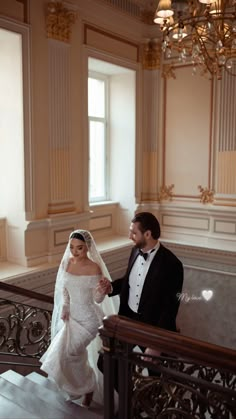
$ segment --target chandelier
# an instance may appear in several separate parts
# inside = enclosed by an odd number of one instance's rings
[[[211,78],[214,77],[221,79],[223,70],[236,77],[236,0],[172,0],[159,0],[157,9],[154,18],[154,22],[160,25],[160,28],[163,33],[162,49],[165,59],[177,56],[180,63],[192,62],[193,68],[194,75],[200,67],[201,74],[209,74]]]

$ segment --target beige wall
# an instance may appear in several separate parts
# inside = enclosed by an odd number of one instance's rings
[[[25,120],[25,213],[26,223],[13,226],[26,232],[21,235],[26,254],[21,262],[28,265],[46,262],[62,251],[51,241],[48,246],[36,238],[47,231],[49,239],[62,229],[68,230],[78,225],[90,228],[90,224],[99,237],[114,234],[125,234],[121,226],[127,228],[133,210],[144,207],[159,214],[163,223],[163,237],[176,240],[176,230],[180,239],[203,242],[209,237],[214,245],[219,246],[224,235],[224,245],[231,249],[235,239],[235,223],[232,219],[235,209],[234,184],[228,180],[234,178],[233,150],[227,150],[227,145],[233,136],[234,113],[229,115],[220,104],[222,100],[226,103],[228,95],[224,92],[235,88],[235,81],[225,80],[215,83],[198,75],[193,78],[191,66],[179,66],[175,68],[176,79],[162,79],[160,69],[147,70],[142,68],[140,51],[143,40],[150,32],[149,26],[123,15],[101,2],[94,8],[92,2],[74,1],[66,5],[66,11],[76,16],[74,23],[70,23],[71,36],[68,42],[47,37],[46,24],[47,1],[41,0],[32,0],[27,8],[20,2],[11,0],[7,8],[6,2],[0,1],[0,11],[4,19],[13,18],[15,24],[29,29],[24,42],[25,49],[29,53],[24,55],[24,67],[28,69],[28,76],[24,82],[24,95],[28,94],[29,118]],[[96,207],[91,214],[88,202],[88,141],[87,118],[87,91],[88,57],[97,55],[112,63],[121,63],[136,72],[136,120],[132,130],[135,135],[135,159],[132,163],[133,171],[126,186],[128,199],[124,205],[125,211],[118,205],[115,212],[105,207]],[[214,202],[202,203],[201,197],[208,199],[214,189]],[[226,142],[222,133],[222,126],[229,134]],[[203,197],[198,189],[200,185],[204,189]],[[63,30],[59,30],[59,35],[63,37]],[[222,209],[222,205],[227,205],[227,210]],[[7,23],[11,28],[11,20]],[[225,123],[224,112],[227,119]],[[220,230],[216,228],[217,222]]]

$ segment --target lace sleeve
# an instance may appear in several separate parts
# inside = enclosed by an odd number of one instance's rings
[[[70,303],[70,298],[67,288],[66,289],[64,286],[63,291],[64,305],[68,305],[69,307]]]
[[[70,297],[67,289],[64,286],[63,291],[63,300],[64,300],[62,309],[61,318],[65,318],[65,316],[68,317],[70,310]]]
[[[100,292],[99,291],[96,286],[93,291],[93,297],[95,302],[99,304],[104,300],[105,296],[105,294],[103,294]]]

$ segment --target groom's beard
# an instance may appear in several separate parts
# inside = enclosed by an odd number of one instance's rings
[[[147,245],[146,239],[144,238],[141,239],[135,243],[135,247],[138,249],[142,249],[146,247]]]

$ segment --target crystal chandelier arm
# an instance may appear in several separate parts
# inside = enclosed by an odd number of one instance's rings
[[[163,13],[169,13],[171,6],[175,16],[169,17],[165,14],[165,19],[162,21],[161,28],[164,40],[162,48],[166,58],[170,58],[172,50],[178,51],[180,62],[186,62],[192,60],[196,71],[196,65],[220,79],[222,70],[228,71],[229,68],[234,67],[230,74],[235,76],[236,72],[236,0],[173,0],[170,6],[171,2],[166,0],[159,0],[157,12],[158,10],[159,15]]]

